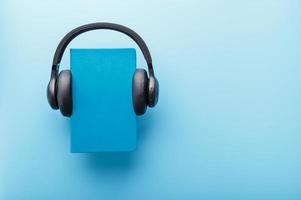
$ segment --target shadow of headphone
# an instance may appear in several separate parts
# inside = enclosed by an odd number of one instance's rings
[[[52,109],[60,109],[63,116],[70,117],[72,114],[72,75],[70,70],[63,70],[59,72],[60,63],[65,50],[69,43],[76,37],[82,33],[93,30],[100,29],[107,29],[117,31],[125,34],[134,40],[137,44],[142,52],[148,67],[148,74],[145,69],[137,68],[133,76],[132,83],[132,98],[134,110],[137,115],[143,115],[146,111],[147,107],[153,107],[157,104],[159,93],[159,83],[155,76],[153,68],[151,55],[145,42],[136,32],[125,26],[117,24],[100,22],[101,23],[93,23],[84,25],[74,29],[67,34],[60,42],[55,52],[52,65],[50,80],[47,89],[47,99]]]

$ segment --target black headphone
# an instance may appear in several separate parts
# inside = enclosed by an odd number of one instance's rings
[[[149,76],[145,69],[136,69],[132,81],[132,97],[134,110],[137,116],[145,113],[147,106],[154,107],[158,101],[159,91],[159,84],[154,74],[151,55],[146,44],[138,34],[132,30],[122,25],[111,23],[90,23],[92,24],[87,24],[74,29],[67,34],[60,42],[55,52],[52,65],[50,81],[49,81],[47,89],[47,98],[50,105],[53,109],[59,109],[64,116],[71,116],[72,112],[72,91],[71,82],[72,76],[70,70],[62,70],[59,74],[59,66],[64,52],[69,43],[76,37],[82,33],[93,30],[100,29],[106,29],[113,30],[124,33],[134,40],[140,48],[147,63]]]

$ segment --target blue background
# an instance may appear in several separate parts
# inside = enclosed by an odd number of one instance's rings
[[[301,64],[300,54],[301,46],[300,10],[301,4],[299,0],[261,0],[245,1],[237,0],[221,1],[217,0],[189,1],[90,1],[72,0],[68,1],[38,0],[19,1],[15,0],[1,0],[0,5],[1,40],[0,67],[0,199],[207,199],[283,199],[288,200],[301,198],[301,86],[300,82]],[[79,25],[96,21],[110,21],[127,25],[140,33],[150,47],[161,88],[159,104],[155,109],[149,109],[146,115],[138,118],[138,149],[135,153],[121,154],[71,154],[69,147],[69,119],[62,117],[59,112],[52,111],[46,101],[46,87],[49,77],[52,57],[59,40],[71,29]],[[95,31],[79,37],[70,46],[78,48],[135,47],[134,43],[119,33]],[[138,53],[138,66],[145,66],[142,55]],[[68,67],[69,57],[67,53],[61,66]]]

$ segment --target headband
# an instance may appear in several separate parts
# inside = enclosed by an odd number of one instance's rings
[[[97,23],[92,23],[81,26],[76,28],[71,31],[66,35],[64,37],[60,42],[55,52],[52,65],[52,72],[56,72],[54,73],[57,74],[61,60],[65,50],[68,45],[74,38],[83,33],[86,32],[99,29],[105,29],[117,31],[125,34],[134,40],[137,44],[141,50],[146,61],[150,75],[154,75],[151,55],[145,42],[144,41],[136,32],[125,26],[112,23],[101,22]]]

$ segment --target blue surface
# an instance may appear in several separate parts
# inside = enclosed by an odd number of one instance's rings
[[[136,116],[132,105],[132,78],[136,68],[136,54],[135,49],[71,49],[72,94],[73,96],[73,112],[71,118],[71,151],[75,153],[88,152],[107,152],[132,151],[136,149],[137,142],[136,125]]]
[[[1,0],[0,5],[1,17],[0,90],[0,174],[1,194],[5,200],[26,199],[147,199],[192,199],[299,200],[301,196],[301,66],[300,54],[301,50],[301,2],[297,0],[258,0],[248,1],[234,0],[140,1],[94,0],[90,1],[68,0],[64,1],[36,0],[19,1],[15,0]],[[52,111],[46,102],[46,86],[48,82],[53,54],[60,39],[73,28],[82,24],[95,21],[111,21],[127,25],[137,31],[146,41],[152,53],[156,74],[160,82],[160,99],[156,108],[147,110],[146,115],[137,119],[138,148],[136,152],[123,154],[70,154],[70,120],[62,117],[58,111]],[[69,46],[77,48],[119,48],[136,47],[130,39],[120,34],[107,31],[98,31],[80,36]],[[137,67],[146,66],[141,53],[137,51]],[[67,50],[61,66],[69,67],[69,54]]]

